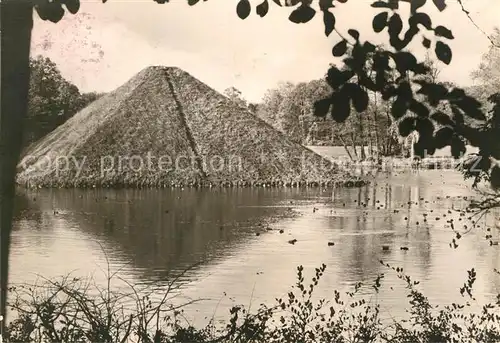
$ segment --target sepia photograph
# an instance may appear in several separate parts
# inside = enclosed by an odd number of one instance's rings
[[[0,228],[0,343],[500,343],[500,0],[1,0]]]

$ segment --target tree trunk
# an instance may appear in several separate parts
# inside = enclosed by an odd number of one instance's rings
[[[393,143],[394,143],[392,138],[392,134],[391,132],[391,136],[388,137],[388,141],[386,145],[385,151],[385,155],[389,156],[393,156],[394,151],[393,147]]]
[[[361,141],[360,151],[361,157],[361,161],[365,161],[366,159],[366,154],[364,141]]]
[[[358,158],[359,160],[359,158],[356,148],[356,141],[355,137],[354,132],[351,132],[351,140],[354,153],[354,154],[357,160]]]
[[[379,136],[378,113],[377,93],[374,94],[375,100],[375,109],[373,118],[374,126],[375,144],[377,151],[376,149],[377,160],[380,156],[379,152],[380,154],[381,149]]]
[[[340,140],[343,145],[343,146],[351,161],[354,161],[353,157],[349,150],[348,151],[348,147],[345,141],[342,137],[341,135],[336,135],[339,140]]]
[[[374,157],[374,147],[372,137],[371,130],[369,133],[368,140],[369,138],[369,143],[368,147],[369,151],[369,155],[370,157]]]
[[[386,153],[387,156],[392,156],[393,154],[393,133],[391,130],[387,135],[387,141],[386,146],[388,147]],[[393,120],[390,114],[390,112],[389,108],[386,108],[386,114],[388,122],[388,126],[389,130],[390,130],[393,123]]]
[[[15,180],[16,168],[21,150],[22,141],[23,123],[26,116],[29,84],[29,60],[31,33],[33,22],[33,12],[31,2],[27,1],[5,0],[0,3],[1,19],[1,102],[0,125],[0,224],[1,270],[0,275],[1,299],[0,312],[4,317],[1,329],[5,329],[6,317],[6,309],[8,278],[9,272],[8,268],[14,197],[15,193]]]
[[[365,138],[363,126],[363,122],[361,114],[359,112],[358,116],[359,128],[359,132],[361,143],[360,145],[361,149],[361,159],[362,161],[366,160],[365,145]]]
[[[372,134],[373,128],[372,130],[373,123],[373,119],[369,117],[368,116],[367,125],[368,123],[368,128],[367,133],[368,135],[367,140],[368,138],[367,147],[369,156],[373,156],[373,139]],[[365,112],[366,116],[367,115],[369,114]]]

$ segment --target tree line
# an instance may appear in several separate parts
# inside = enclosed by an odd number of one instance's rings
[[[350,116],[344,122],[337,122],[331,117],[319,117],[314,115],[314,103],[330,95],[331,89],[325,78],[295,84],[290,82],[280,82],[276,88],[267,90],[261,102],[255,103],[247,102],[240,91],[233,86],[224,91],[225,95],[239,105],[246,108],[297,143],[305,145],[340,146],[344,148],[347,156],[352,160],[364,160],[377,157],[401,155],[409,156],[411,147],[410,139],[401,139],[398,130],[398,121],[393,120],[391,113],[391,102],[383,99],[374,92],[370,92],[368,108],[362,113]],[[430,70],[424,77],[436,80],[439,72],[435,63],[428,57],[426,63]]]
[[[324,78],[296,84],[289,82],[282,82],[275,88],[267,90],[261,102],[257,103],[249,103],[243,97],[241,92],[233,87],[226,89],[225,95],[241,106],[245,107],[257,116],[299,144],[308,145],[343,146],[348,156],[353,160],[365,159],[369,156],[374,156],[376,151],[385,156],[401,153],[402,144],[399,144],[397,132],[394,128],[390,119],[390,107],[385,103],[374,98],[370,104],[370,108],[362,115],[348,117],[344,123],[337,123],[331,117],[319,118],[314,115],[314,103],[328,95],[331,89]]]
[[[30,59],[30,79],[28,101],[28,112],[24,124],[23,147],[26,147],[51,132],[70,118],[79,111],[100,97],[102,93],[93,92],[81,93],[77,86],[65,79],[61,74],[57,66],[53,61],[46,57],[39,56]]]
[[[297,83],[281,82],[274,88],[267,90],[262,100],[257,103],[248,102],[237,88],[231,87],[223,91],[225,95],[239,105],[248,109],[257,116],[298,143],[305,145],[343,146],[347,156],[352,160],[365,160],[371,157],[396,156],[410,156],[413,142],[418,138],[418,134],[414,133],[405,138],[401,137],[399,130],[401,121],[394,118],[391,114],[392,107],[394,100],[385,100],[376,92],[368,92],[369,100],[367,108],[364,112],[349,116],[342,122],[337,122],[331,117],[319,117],[314,115],[314,103],[329,96],[331,88],[325,78],[321,79]],[[476,84],[466,88],[467,93],[480,100],[486,109],[492,104],[488,99],[487,94],[492,94],[500,91],[500,50],[494,47],[485,53],[479,66],[471,75]],[[435,61],[428,54],[424,62],[428,69],[425,74],[418,76],[419,81],[434,83],[440,82],[440,69]],[[491,39],[500,45],[500,29],[496,28]],[[440,103],[439,109],[448,115],[452,116],[452,109]],[[450,82],[441,82],[449,88],[457,86]],[[391,77],[396,78],[395,72]]]

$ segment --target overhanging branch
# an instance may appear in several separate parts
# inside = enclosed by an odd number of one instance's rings
[[[473,19],[469,12],[465,7],[463,3],[463,0],[457,0],[458,3],[461,7],[462,12],[464,12],[467,16],[471,23],[488,39],[493,47],[500,48],[500,44],[495,42],[484,30],[479,27]]]

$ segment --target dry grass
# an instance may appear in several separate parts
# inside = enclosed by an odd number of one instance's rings
[[[28,150],[19,166],[18,183],[28,187],[162,187],[196,185],[245,185],[260,184],[281,185],[334,183],[358,180],[335,168],[327,159],[292,141],[266,123],[179,68],[150,67],[143,70],[125,84],[87,107]],[[71,158],[69,166],[55,166],[55,158],[62,157]],[[148,153],[154,157],[152,167],[145,166],[139,170],[139,157],[146,164]],[[169,168],[160,169],[157,157],[166,156],[163,161],[171,164]],[[127,159],[132,156],[139,156],[131,167]],[[80,174],[73,161],[84,163]],[[37,163],[48,164],[48,160],[52,161],[50,167],[38,168]],[[182,168],[174,166],[176,159]],[[102,165],[109,169],[102,173]],[[123,158],[122,163],[118,163],[119,156]],[[115,159],[111,169],[111,158]]]

